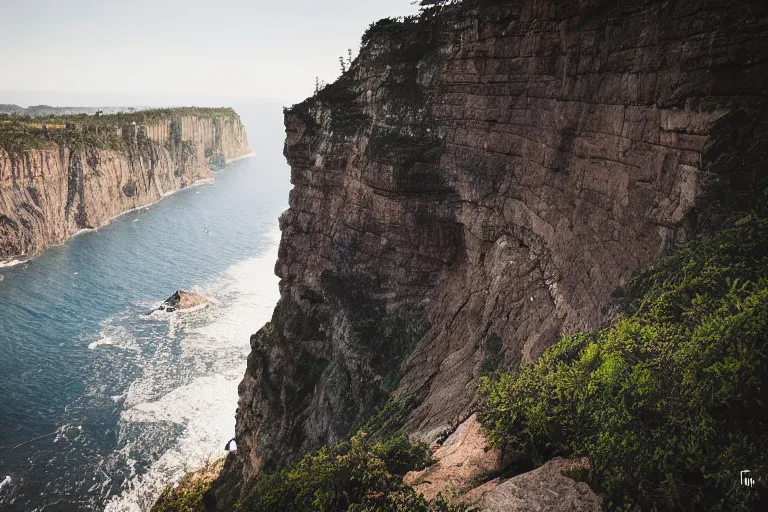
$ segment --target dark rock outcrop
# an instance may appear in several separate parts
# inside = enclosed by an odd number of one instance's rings
[[[748,205],[747,197],[766,186],[768,49],[768,9],[764,3],[723,0],[639,1],[518,0],[510,2],[465,2],[415,21],[383,21],[372,26],[351,69],[316,96],[286,111],[286,154],[294,186],[289,209],[281,218],[282,237],[277,266],[282,296],[271,321],[252,337],[248,369],[240,387],[237,433],[240,448],[227,467],[247,478],[321,444],[338,441],[392,391],[416,404],[407,414],[406,429],[413,437],[433,441],[472,412],[477,379],[483,372],[533,361],[562,334],[598,328],[607,298],[639,269],[650,266],[669,249],[717,223],[727,205]]]
[[[177,310],[184,310],[203,305],[209,303],[208,299],[198,294],[181,290],[177,290],[174,294],[167,299],[159,306],[158,310],[169,312],[173,312]]]

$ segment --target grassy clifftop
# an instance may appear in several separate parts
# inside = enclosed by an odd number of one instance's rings
[[[239,121],[239,117],[232,108],[224,108],[179,107],[181,108],[154,109],[98,116],[85,114],[76,115],[24,116],[0,115],[0,148],[13,156],[29,149],[38,149],[50,144],[57,144],[79,149],[90,148],[123,150],[127,148],[123,127],[129,127],[133,125],[150,125],[180,117],[191,116],[208,119],[219,120],[230,119]]]

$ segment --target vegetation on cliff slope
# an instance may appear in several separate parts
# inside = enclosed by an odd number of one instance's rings
[[[206,464],[203,468],[187,475],[173,486],[167,486],[163,491],[151,510],[153,512],[205,512],[206,508],[203,501],[205,493],[209,490],[222,468],[224,460]]]
[[[765,487],[758,491],[740,485],[739,472],[747,468],[763,476],[768,468],[768,393],[768,218],[753,213],[710,239],[695,242],[637,277],[624,292],[626,314],[613,327],[594,333],[567,337],[546,352],[539,362],[515,372],[484,378],[481,384],[485,409],[482,417],[493,446],[503,447],[515,462],[539,464],[557,455],[590,457],[592,468],[586,478],[595,490],[606,494],[608,510],[753,510],[766,504]]]
[[[253,512],[342,512],[404,511],[421,512],[460,512],[464,507],[451,505],[441,498],[430,503],[403,482],[403,476],[409,471],[422,469],[433,462],[426,444],[412,444],[404,434],[399,433],[384,440],[377,440],[360,431],[348,441],[307,454],[303,459],[279,471],[263,474],[252,482],[241,500],[234,506],[235,510]],[[209,485],[207,481],[185,478],[176,489],[166,488],[152,512],[204,511],[204,495]]]
[[[118,134],[118,128],[130,127],[134,122],[138,125],[150,125],[180,117],[189,116],[212,119],[219,128],[222,119],[234,119],[239,121],[239,116],[230,108],[214,108],[180,107],[181,108],[155,109],[99,116],[84,114],[59,116],[55,115],[37,117],[0,115],[0,150],[4,150],[11,155],[17,155],[28,149],[38,149],[52,143],[76,149],[110,149],[119,151],[127,149],[125,137]],[[216,135],[220,136],[220,128]]]

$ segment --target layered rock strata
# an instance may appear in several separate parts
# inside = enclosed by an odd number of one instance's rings
[[[125,211],[154,203],[165,195],[213,176],[211,169],[250,152],[245,130],[237,115],[231,110],[201,110],[198,116],[170,110],[143,123],[119,124],[119,116],[100,117],[101,126],[114,117],[111,136],[120,142],[106,148],[98,141],[107,134],[94,132],[91,143],[71,145],[49,142],[40,148],[11,151],[0,148],[0,261],[32,257],[52,245],[61,243],[82,229],[99,227]]]
[[[282,295],[271,322],[252,337],[247,372],[241,385],[237,425],[238,451],[227,467],[246,479],[321,444],[340,440],[393,391],[406,406],[401,411],[407,433],[429,442],[440,438],[473,413],[478,378],[485,373],[532,361],[563,334],[598,328],[610,293],[677,244],[715,225],[719,213],[765,185],[768,54],[768,13],[764,4],[723,0],[641,1],[518,0],[509,2],[464,2],[414,20],[378,22],[365,34],[359,57],[343,76],[314,97],[286,111],[286,153],[294,186],[288,211],[281,217],[282,236],[277,267]]]

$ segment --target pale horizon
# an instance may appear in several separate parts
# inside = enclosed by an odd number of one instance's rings
[[[330,83],[340,74],[338,56],[346,56],[348,47],[357,53],[363,32],[371,23],[383,18],[412,14],[417,10],[410,0],[388,0],[367,4],[350,0],[280,2],[225,0],[214,3],[201,0],[137,0],[128,4],[96,4],[83,0],[62,3],[49,0],[11,0],[0,23],[4,36],[0,42],[0,75],[4,77],[0,92],[0,102],[27,106],[44,104],[54,106],[145,106],[195,104],[203,106],[222,106],[226,101],[261,100],[290,104],[300,101],[312,93],[316,77]]]

